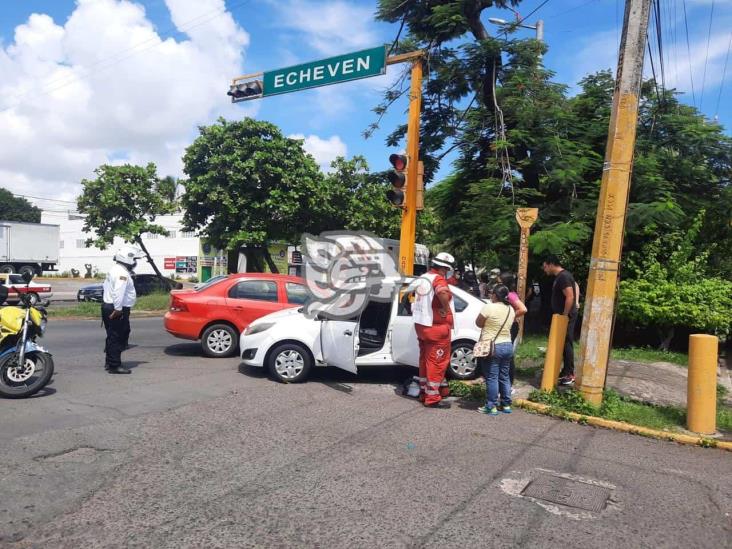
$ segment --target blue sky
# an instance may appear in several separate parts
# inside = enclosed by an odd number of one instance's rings
[[[0,136],[0,183],[16,192],[65,199],[74,198],[81,177],[91,177],[93,168],[103,162],[157,162],[162,172],[180,175],[180,152],[196,135],[196,125],[211,122],[218,115],[234,118],[250,115],[278,124],[286,135],[302,136],[313,155],[323,166],[336,154],[365,154],[373,170],[386,168],[389,151],[383,139],[404,117],[405,104],[397,104],[372,139],[365,140],[361,132],[375,119],[371,109],[378,103],[380,90],[396,75],[392,66],[386,76],[234,105],[227,104],[228,79],[239,74],[271,69],[391,42],[397,28],[373,21],[375,2],[360,0],[225,0],[191,0],[16,0],[3,0],[0,30],[0,122],[7,129],[5,148]],[[732,1],[716,0],[708,42],[711,0],[686,0],[692,63],[688,58],[683,13],[684,0],[662,0],[667,84],[686,92],[682,100],[691,104],[689,66],[693,76],[697,106],[711,119],[715,114],[721,85],[719,120],[727,128],[732,127],[732,66],[728,67],[724,84],[721,79],[732,23]],[[615,66],[624,1],[616,0],[551,0],[526,22],[532,24],[543,18],[549,51],[544,65],[556,72],[556,80],[573,86],[586,73]],[[542,1],[524,0],[519,12],[527,15]],[[484,15],[511,19],[512,13],[493,9]]]

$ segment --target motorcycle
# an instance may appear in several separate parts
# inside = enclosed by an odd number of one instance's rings
[[[11,398],[23,398],[33,395],[45,387],[50,381],[54,371],[54,364],[51,354],[36,343],[36,339],[42,337],[45,331],[48,317],[45,307],[33,304],[29,294],[18,292],[20,302],[18,306],[8,306],[0,308],[0,396]],[[8,295],[8,288],[0,284],[0,305],[6,300]],[[28,286],[34,275],[23,272],[23,279]]]

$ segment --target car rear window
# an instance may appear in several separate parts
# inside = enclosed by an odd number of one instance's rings
[[[229,290],[229,297],[239,299],[245,299],[265,301],[278,302],[277,287],[276,282],[257,280],[247,280],[238,283]]]
[[[308,300],[309,295],[304,285],[301,284],[288,282],[285,286],[286,289],[287,299],[289,303],[294,304],[304,305]]]

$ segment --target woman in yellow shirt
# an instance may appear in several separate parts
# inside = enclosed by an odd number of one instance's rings
[[[476,325],[482,329],[480,338],[481,342],[494,342],[494,351],[491,356],[478,358],[478,364],[481,368],[486,380],[486,404],[477,410],[482,413],[492,415],[498,415],[498,400],[500,392],[500,408],[503,413],[511,413],[511,383],[509,377],[509,372],[513,350],[510,331],[515,317],[515,312],[509,301],[509,289],[504,285],[498,285],[493,290],[491,302],[484,306],[476,319]]]

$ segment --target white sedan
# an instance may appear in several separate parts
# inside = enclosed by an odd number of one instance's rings
[[[310,318],[303,314],[301,309],[288,309],[270,314],[253,321],[240,337],[241,358],[246,365],[267,368],[276,379],[283,382],[300,382],[306,380],[313,367],[332,366],[356,373],[358,366],[391,366],[399,364],[418,367],[419,354],[418,342],[410,307],[397,296],[390,302],[370,301],[357,319],[333,320],[320,317]],[[484,304],[481,300],[458,288],[451,286],[455,308],[455,327],[452,333],[452,353],[448,374],[455,379],[466,379],[474,377],[476,368],[472,355],[473,347],[480,334],[480,329],[476,327],[475,320]]]
[[[51,284],[43,283],[38,283],[34,281],[26,283],[21,274],[4,273],[0,273],[0,284],[5,285],[9,290],[7,301],[8,304],[16,304],[20,301],[19,294],[29,294],[32,306],[50,299],[53,296]]]

